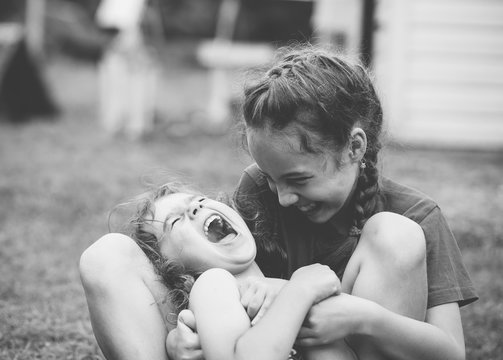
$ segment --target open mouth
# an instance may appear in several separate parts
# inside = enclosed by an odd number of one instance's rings
[[[308,215],[313,213],[317,211],[319,208],[319,204],[317,203],[312,203],[307,205],[301,206],[297,206],[298,209],[303,213]]]
[[[225,238],[230,235],[237,235],[237,233],[229,223],[225,219],[218,215],[214,214],[207,219],[204,224],[204,232],[209,241],[215,243],[219,242]]]

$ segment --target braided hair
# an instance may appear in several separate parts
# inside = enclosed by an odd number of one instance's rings
[[[354,206],[353,227],[349,234],[358,236],[366,221],[378,211],[379,177],[377,165],[381,143],[380,138],[383,120],[382,107],[368,72],[359,62],[346,59],[328,50],[308,45],[296,48],[282,48],[273,66],[257,81],[245,85],[244,93],[243,112],[245,128],[256,129],[282,130],[291,125],[295,126],[302,151],[315,154],[322,154],[331,151],[336,154],[350,144],[352,129],[357,126],[363,129],[367,137],[367,149],[362,162],[363,163],[352,202]]]

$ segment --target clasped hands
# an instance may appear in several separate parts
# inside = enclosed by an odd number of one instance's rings
[[[364,320],[362,305],[366,300],[341,292],[341,286],[338,278],[337,285],[330,290],[331,295],[313,305],[307,315],[299,333],[296,344],[300,346],[315,346],[328,344],[358,332],[360,326]],[[249,277],[239,280],[239,289],[241,297],[241,302],[251,320],[251,326],[256,325],[271,306],[274,300],[287,280],[271,278],[255,277]],[[173,360],[183,359],[194,360],[204,360],[196,327],[194,316],[190,310],[184,310],[179,315],[177,327],[169,333],[166,342],[169,358]],[[310,270],[314,277],[317,270]],[[309,268],[309,266],[300,269]]]

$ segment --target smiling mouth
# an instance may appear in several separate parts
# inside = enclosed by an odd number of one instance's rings
[[[312,203],[307,205],[301,206],[297,206],[298,210],[299,210],[304,213],[310,213],[317,209],[318,208],[318,204],[314,203]]]
[[[214,214],[209,217],[205,222],[204,227],[204,232],[209,241],[213,243],[218,243],[229,235],[237,235],[237,233],[231,225],[223,218],[219,215]]]

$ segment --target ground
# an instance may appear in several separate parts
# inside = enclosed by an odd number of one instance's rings
[[[86,305],[77,270],[78,259],[83,250],[108,230],[108,210],[143,190],[142,179],[148,175],[158,180],[173,172],[191,178],[192,182],[206,191],[231,191],[242,169],[251,162],[245,152],[239,149],[239,138],[232,130],[225,134],[208,134],[197,129],[190,129],[188,136],[173,133],[166,124],[175,121],[185,122],[203,109],[206,96],[205,72],[173,47],[163,60],[162,87],[158,100],[161,106],[159,130],[142,142],[132,142],[124,138],[110,138],[101,131],[96,112],[96,73],[93,64],[57,57],[49,58],[44,67],[49,85],[62,109],[62,115],[54,121],[40,120],[20,125],[0,122],[0,338],[0,359],[102,359],[93,336]],[[395,145],[387,149],[384,155],[383,172],[401,182],[419,189],[437,200],[451,225],[460,245],[464,260],[481,297],[479,301],[462,309],[468,360],[500,359],[503,348],[501,333],[503,326],[503,278],[497,274],[503,274],[503,153],[415,149]]]

